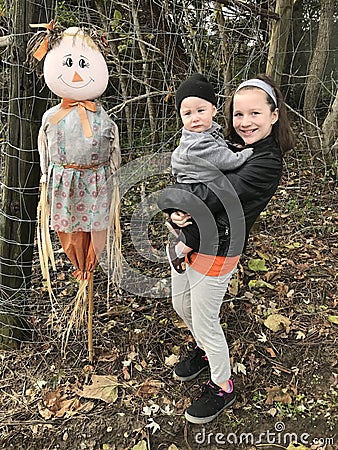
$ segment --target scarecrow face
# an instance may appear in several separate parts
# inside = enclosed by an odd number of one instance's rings
[[[59,44],[50,50],[45,57],[44,68],[44,75],[45,81],[50,90],[58,96],[62,98],[69,98],[75,100],[91,100],[97,98],[105,91],[108,81],[108,69],[104,57],[90,38],[84,35],[82,31],[74,27],[66,29]]]

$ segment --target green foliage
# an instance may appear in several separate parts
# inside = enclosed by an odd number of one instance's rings
[[[78,26],[79,25],[79,21],[78,17],[76,13],[69,3],[64,0],[57,2],[57,7],[56,9],[57,13],[56,20],[62,25],[66,27],[74,26]]]

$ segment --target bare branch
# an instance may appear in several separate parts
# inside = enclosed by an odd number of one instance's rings
[[[241,8],[246,9],[248,9],[262,16],[273,19],[278,20],[280,19],[280,16],[274,12],[257,6],[252,4],[245,3],[241,0],[231,0],[231,2],[228,0],[217,0],[225,6],[232,6],[231,3],[236,5]]]
[[[320,127],[319,127],[315,124],[307,119],[301,114],[292,108],[292,107],[285,103],[285,105],[287,108],[289,110],[294,114],[298,116],[300,119],[313,127],[318,131],[321,131]]]
[[[165,97],[164,96],[170,92],[162,91],[164,92],[151,92],[134,97],[124,101],[124,102],[112,108],[107,111],[108,114],[114,114],[118,113],[125,107],[129,104],[135,102],[137,102],[143,99],[147,99],[150,97],[161,96]]]

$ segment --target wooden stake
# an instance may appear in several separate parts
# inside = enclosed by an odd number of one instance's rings
[[[94,353],[93,346],[93,319],[94,303],[93,296],[94,292],[93,283],[93,273],[92,276],[89,281],[88,284],[88,356],[89,362],[93,362]]]

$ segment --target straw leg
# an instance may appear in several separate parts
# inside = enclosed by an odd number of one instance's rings
[[[94,304],[93,295],[94,291],[93,286],[93,274],[92,276],[88,283],[88,356],[89,362],[93,362],[94,353],[93,346],[93,316]]]

